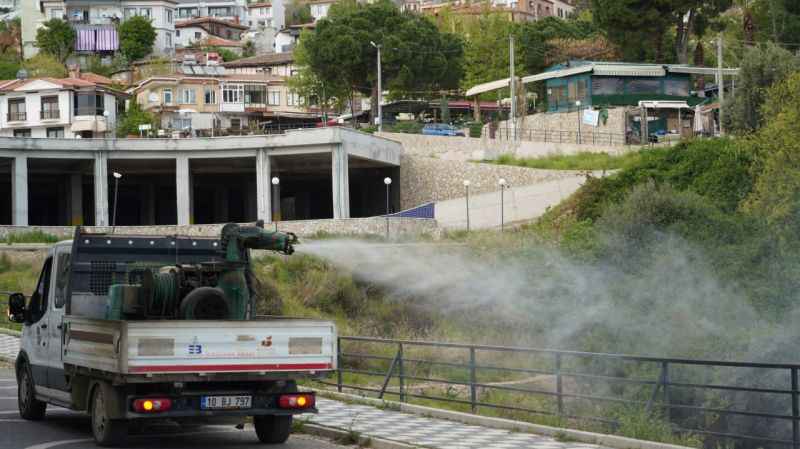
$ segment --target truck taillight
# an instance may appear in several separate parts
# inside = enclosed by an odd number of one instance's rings
[[[172,405],[172,400],[165,398],[145,398],[141,399],[137,399],[133,401],[133,410],[140,413],[153,413],[164,412],[170,410]]]
[[[314,407],[315,403],[315,395],[308,393],[303,393],[301,394],[292,394],[280,395],[278,403],[280,408],[285,409],[305,409]]]

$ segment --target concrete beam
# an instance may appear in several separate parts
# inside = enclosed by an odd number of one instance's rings
[[[256,161],[256,183],[257,205],[257,219],[262,220],[268,223],[272,221],[271,206],[271,159],[265,149],[260,149],[257,154]]]
[[[337,219],[344,218],[350,218],[349,191],[349,177],[348,154],[347,150],[342,145],[338,145],[332,154],[332,166],[333,218]]]
[[[192,189],[190,165],[188,156],[179,156],[175,159],[176,165],[176,190],[177,212],[177,225],[187,225],[192,224]]]
[[[28,178],[27,157],[23,156],[16,156],[12,164],[12,224],[19,226],[28,226]]]
[[[107,154],[102,151],[95,152],[94,163],[94,189],[95,211],[95,226],[107,226],[109,223],[109,208],[108,185]]]

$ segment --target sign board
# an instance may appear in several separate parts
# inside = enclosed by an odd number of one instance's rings
[[[582,122],[583,124],[596,127],[599,123],[599,111],[593,110],[587,110],[589,109],[583,111]]]
[[[151,125],[149,124],[142,124],[138,126],[139,131],[144,131],[151,130]]]

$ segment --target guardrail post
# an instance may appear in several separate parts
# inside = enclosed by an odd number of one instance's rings
[[[561,353],[555,353],[555,364],[556,386],[558,413],[559,417],[562,417],[564,414],[563,391],[563,385],[561,373],[561,363],[562,365]]]
[[[405,402],[404,374],[403,351],[403,344],[398,342],[398,370],[399,388],[400,402]]]
[[[792,442],[793,449],[800,449],[800,391],[798,388],[798,368],[791,368],[792,403],[792,429],[793,433]]]
[[[666,415],[668,422],[672,421],[671,415],[672,410],[670,402],[670,397],[668,383],[669,385],[669,371],[668,362],[664,361],[662,364],[662,385],[663,401],[665,405],[666,409]]]
[[[342,358],[341,339],[337,337],[337,390],[340,394],[342,392],[343,380],[342,366],[343,364]]]
[[[477,407],[476,366],[476,351],[473,345],[470,349],[470,363],[469,367],[470,371],[470,395],[471,409],[472,413],[477,413]]]

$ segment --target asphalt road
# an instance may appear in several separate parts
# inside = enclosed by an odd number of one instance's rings
[[[17,408],[17,387],[12,371],[0,367],[0,449],[97,449],[92,438],[89,419],[87,415],[56,407],[49,406],[44,421],[34,422],[20,419]],[[238,430],[231,426],[200,426],[185,428],[164,424],[132,431],[126,449],[149,449],[158,448],[181,449],[238,449],[260,447],[282,449],[343,449],[347,447],[306,435],[292,435],[285,445],[260,445],[252,427],[248,426],[243,430]]]

